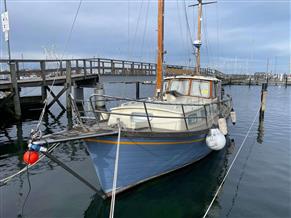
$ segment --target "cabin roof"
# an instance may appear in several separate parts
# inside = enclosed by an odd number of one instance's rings
[[[220,81],[220,80],[214,77],[207,76],[203,76],[199,75],[200,76],[194,75],[195,76],[187,75],[177,75],[179,76],[174,76],[166,77],[165,80],[176,79],[194,79],[201,80],[216,81]]]

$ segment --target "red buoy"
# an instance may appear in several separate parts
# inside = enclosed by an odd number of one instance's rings
[[[35,163],[39,158],[39,153],[35,151],[31,151],[29,150],[25,152],[23,156],[23,159],[25,163],[30,165]]]

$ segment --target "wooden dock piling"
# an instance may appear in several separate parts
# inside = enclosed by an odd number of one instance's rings
[[[46,66],[45,61],[40,61],[41,75],[41,77],[43,82],[41,87],[41,91],[42,101],[44,101],[47,97],[47,89],[46,78],[46,74],[45,70]]]
[[[83,60],[83,66],[84,74],[84,78],[86,78],[87,73],[86,60]]]
[[[260,115],[260,121],[264,120],[264,114],[266,107],[266,102],[267,92],[267,88],[268,84],[267,83],[263,83],[262,85],[261,94],[261,100]]]
[[[17,81],[16,68],[16,64],[15,62],[11,62],[9,63],[10,67],[10,72],[11,80],[12,90],[14,94],[13,98],[14,106],[15,117],[18,121],[21,117],[21,108],[20,101],[19,90]]]
[[[71,70],[71,61],[67,60],[66,63],[66,104],[67,112],[71,113],[71,105],[70,96],[72,83]]]
[[[139,99],[140,97],[140,83],[138,80],[136,83],[136,99]]]

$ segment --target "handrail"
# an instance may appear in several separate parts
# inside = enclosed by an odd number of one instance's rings
[[[146,115],[149,127],[152,132],[151,122],[150,124],[150,122],[149,115],[147,109],[145,101],[144,103],[143,103]]]
[[[177,117],[169,116],[157,116],[148,114],[148,116],[139,114],[132,114],[120,113],[108,111],[106,111],[94,109],[93,113],[94,112],[108,114],[119,115],[124,116],[141,117],[155,118],[159,118],[176,119],[185,119],[185,117],[181,116],[175,116]],[[207,117],[203,116],[196,116],[195,118],[205,119]]]
[[[97,96],[105,98],[104,100],[107,101],[106,98],[114,99],[117,100],[121,100],[137,102],[143,103],[144,102],[150,104],[168,105],[176,105],[181,106],[179,105],[188,106],[202,106],[207,105],[205,106],[211,105],[218,104],[230,101],[231,99],[231,97],[227,96],[229,98],[219,101],[202,104],[192,103],[193,104],[186,103],[188,104],[182,103],[171,103],[163,101],[154,101],[142,100],[127,98],[118,97],[106,95],[94,94],[92,94],[89,98],[90,102],[93,97],[97,97]]]
[[[204,110],[205,114],[205,116],[195,116],[196,119],[205,119],[206,125],[208,126],[209,124],[207,108],[208,105],[209,109],[209,114],[213,120],[213,116],[212,105],[220,104],[225,102],[229,102],[231,104],[232,99],[230,98],[232,97],[227,96],[228,98],[221,101],[214,102],[206,104],[185,104],[169,103],[165,103],[161,101],[157,102],[139,100],[135,99],[125,98],[109,96],[106,95],[92,94],[89,98],[90,105],[97,121],[99,121],[98,114],[99,113],[103,113],[105,114],[116,115],[134,117],[146,117],[147,119],[148,125],[150,130],[152,131],[152,126],[149,118],[177,119],[184,119],[186,129],[189,130],[188,123],[187,124],[188,117],[186,117],[186,112],[185,114],[184,106],[204,106],[199,110]],[[95,106],[92,101],[93,97],[97,97],[97,96],[102,97],[104,98],[101,100],[96,100],[96,98],[95,99],[95,101],[114,101],[113,98],[116,101],[124,100],[138,102],[142,103],[145,111],[145,115],[141,114],[137,114],[121,113],[109,111],[102,110],[98,110]],[[183,116],[160,116],[152,115],[148,113],[147,105],[145,104],[150,104],[171,105],[180,105],[182,109]]]
[[[187,130],[188,130],[188,126],[186,117],[183,105],[181,105],[182,110],[185,124]],[[207,119],[207,118],[206,117],[206,119]]]

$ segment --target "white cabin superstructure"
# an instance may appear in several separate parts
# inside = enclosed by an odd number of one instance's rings
[[[214,119],[219,116],[218,105],[216,104],[210,104],[221,100],[221,81],[213,77],[195,76],[177,76],[175,77],[167,77],[164,81],[164,87],[163,100],[157,100],[155,99],[147,101],[146,105],[142,102],[129,102],[122,104],[118,107],[112,108],[108,123],[109,126],[113,126],[120,122],[125,129],[140,130],[149,128],[159,131],[182,131],[203,129],[207,128],[209,123],[213,123]],[[208,122],[204,121],[206,116],[208,116]],[[205,108],[205,104],[210,107]]]

